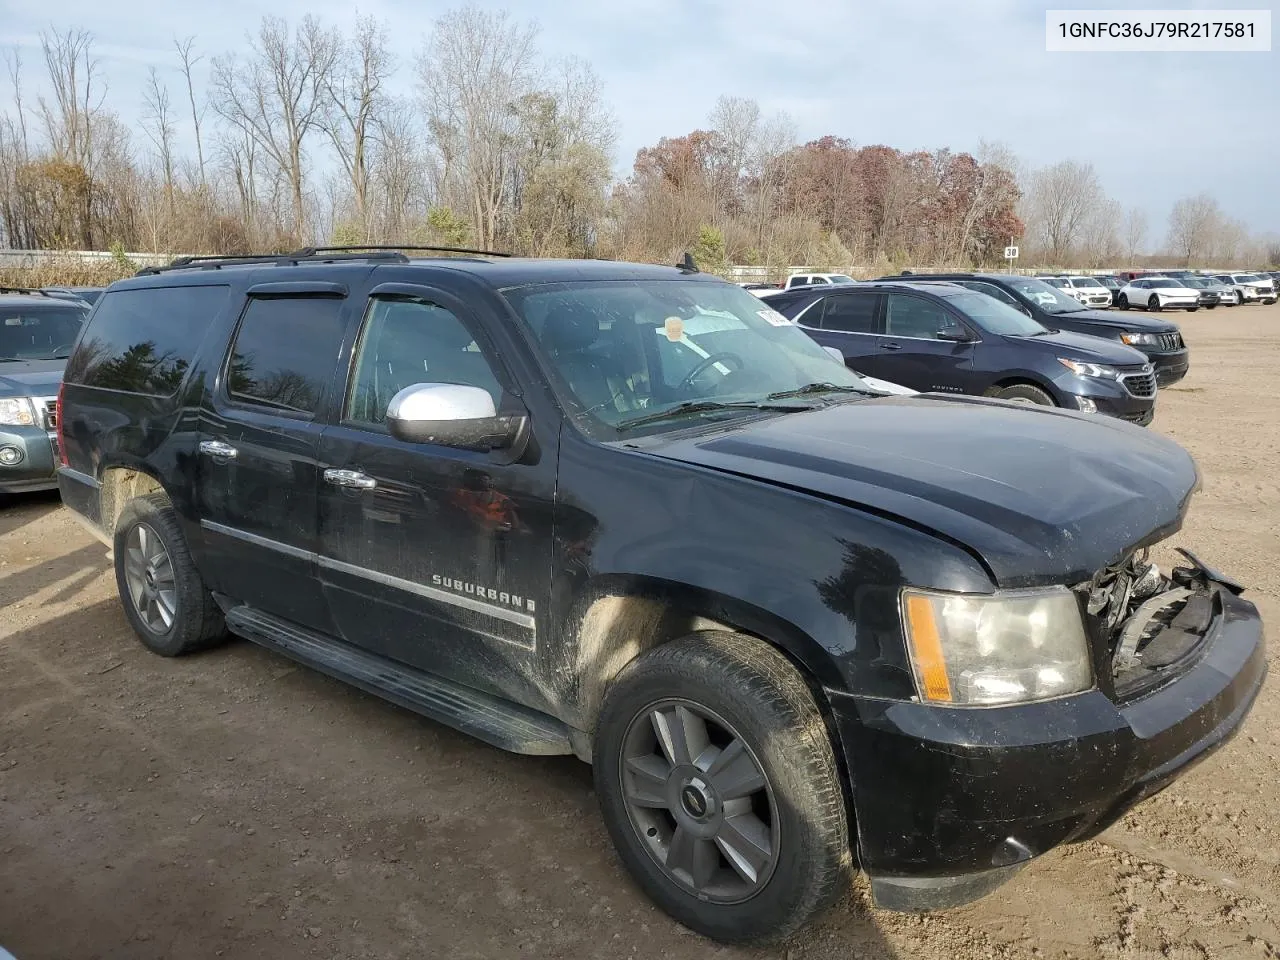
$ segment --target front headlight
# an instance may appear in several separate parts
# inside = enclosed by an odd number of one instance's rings
[[[34,426],[36,422],[34,409],[29,398],[5,398],[0,400],[0,425],[25,426]]]
[[[1065,358],[1058,358],[1059,362],[1077,376],[1084,377],[1117,380],[1120,376],[1120,371],[1114,367],[1102,364],[1086,362]]]
[[[1123,343],[1133,346],[1146,345],[1157,345],[1159,341],[1159,337],[1157,334],[1132,332],[1122,334],[1121,339]]]
[[[1077,600],[1066,588],[985,596],[945,594],[905,589],[902,595],[902,620],[918,691],[922,701],[960,706],[984,706],[1044,700],[1089,689],[1094,685],[1088,645]]]

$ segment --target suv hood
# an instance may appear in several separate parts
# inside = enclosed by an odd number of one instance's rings
[[[1138,351],[1120,343],[1095,336],[1064,331],[1057,331],[1051,334],[1025,337],[1005,336],[1005,340],[1015,343],[1021,348],[1040,349],[1056,357],[1120,366],[1144,365],[1148,362],[1147,357]]]
[[[52,360],[0,361],[0,397],[50,397],[57,396],[66,362],[65,358]]]
[[[1082,582],[1135,548],[1164,538],[1180,527],[1186,506],[1199,481],[1194,461],[1182,447],[1149,431],[1109,418],[974,398],[937,395],[844,402],[819,410],[724,426],[711,435],[654,436],[635,445],[650,454],[792,488],[922,528],[965,547],[985,564],[998,586],[1008,588]]]
[[[1177,332],[1178,328],[1175,324],[1148,316],[1126,312],[1117,313],[1113,311],[1091,310],[1082,310],[1063,314],[1046,316],[1045,325],[1056,328],[1058,322],[1084,322],[1094,326],[1104,326],[1121,330],[1130,330],[1138,332],[1167,333]]]

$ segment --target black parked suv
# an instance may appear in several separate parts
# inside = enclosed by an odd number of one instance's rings
[[[849,367],[864,375],[890,381],[918,390],[968,394],[1103,413],[1145,425],[1153,418],[1157,387],[1151,364],[1135,349],[1087,335],[1050,330],[1028,316],[994,298],[952,283],[878,282],[784,294],[770,299],[770,305],[796,322],[819,344],[838,350]]]
[[[600,262],[305,252],[275,258],[190,262],[114,284],[99,300],[69,364],[61,399],[62,497],[111,543],[123,611],[148,649],[173,656],[218,643],[227,630],[508,750],[589,759],[606,824],[623,861],[644,890],[682,923],[717,939],[782,937],[839,896],[855,863],[869,874],[877,902],[895,909],[938,909],[984,895],[1041,852],[1094,834],[1228,739],[1248,711],[1267,672],[1260,619],[1238,585],[1193,558],[1167,573],[1146,560],[1146,547],[1178,531],[1199,478],[1191,456],[1170,440],[1114,419],[964,396],[876,394],[790,322],[738,287],[688,269]]]
[[[1086,308],[1073,298],[1052,286],[1034,278],[1003,274],[934,274],[912,277],[916,281],[955,282],[995,297],[1019,309],[1048,328],[1082,333],[1119,341],[1143,352],[1154,366],[1159,387],[1171,385],[1185,377],[1189,364],[1189,355],[1178,327],[1171,322],[1143,315],[1123,314]]]
[[[57,453],[55,448],[56,400],[64,366],[87,315],[89,307],[82,301],[31,289],[0,287],[0,495],[56,488]]]

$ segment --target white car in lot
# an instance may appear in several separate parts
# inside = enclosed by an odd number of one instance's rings
[[[1131,307],[1144,308],[1154,311],[1166,309],[1185,309],[1192,313],[1199,308],[1199,291],[1183,284],[1175,278],[1163,277],[1143,277],[1132,280],[1122,288],[1117,297],[1117,305],[1122,311]]]
[[[843,274],[823,273],[797,273],[789,276],[785,284],[781,289],[765,290],[753,290],[752,292],[764,300],[776,294],[799,286],[812,285],[852,284],[857,282],[853,278]]]
[[[1112,304],[1112,296],[1110,290],[1100,282],[1092,277],[1084,276],[1068,276],[1064,278],[1070,286],[1069,293],[1087,307],[1096,308],[1109,308]]]
[[[1277,293],[1274,280],[1249,273],[1231,273],[1213,277],[1225,285],[1232,286],[1239,296],[1239,303],[1255,303],[1260,302],[1268,304],[1276,303]]]

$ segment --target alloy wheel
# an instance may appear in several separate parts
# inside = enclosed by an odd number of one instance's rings
[[[773,790],[756,755],[738,733],[712,710],[691,701],[672,699],[649,705],[633,719],[623,739],[620,769],[622,792],[631,823],[644,847],[671,881],[701,900],[722,903],[742,902],[765,888],[778,859],[780,822]]]
[[[148,629],[157,634],[165,634],[173,627],[177,606],[177,592],[175,575],[172,561],[160,538],[151,526],[138,522],[129,532],[126,543],[124,567],[130,598],[135,610]]]

